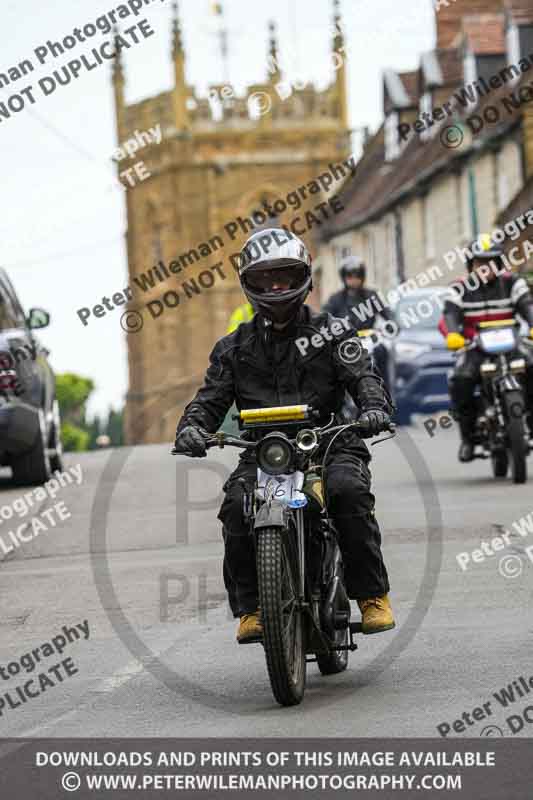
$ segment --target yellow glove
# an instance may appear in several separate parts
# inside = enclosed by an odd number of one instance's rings
[[[530,338],[533,339],[533,328],[531,328],[529,334]]]
[[[465,346],[466,342],[465,338],[460,334],[456,332],[452,332],[447,335],[447,346],[449,350],[457,350],[462,348]]]

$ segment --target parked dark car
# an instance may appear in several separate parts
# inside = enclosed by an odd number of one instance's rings
[[[394,309],[396,320],[400,326],[400,333],[393,342],[391,359],[393,367],[394,381],[394,396],[397,409],[396,420],[398,424],[407,425],[411,423],[411,415],[415,413],[429,414],[449,408],[448,377],[454,365],[454,355],[447,349],[446,342],[437,327],[442,314],[439,302],[435,300],[435,295],[443,296],[447,290],[442,287],[415,290],[401,299]],[[417,309],[422,309],[423,314],[417,313]]]
[[[49,314],[42,309],[32,308],[26,316],[6,272],[0,268],[0,465],[11,467],[15,482],[20,485],[32,485],[45,483],[53,471],[62,469],[62,452],[59,410],[55,392],[55,377],[47,359],[49,353],[36,338],[34,331],[47,326],[51,320]]]

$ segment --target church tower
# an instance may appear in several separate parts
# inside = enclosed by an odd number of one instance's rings
[[[265,81],[250,86],[239,96],[230,85],[218,82],[211,84],[208,98],[198,96],[188,79],[186,51],[178,7],[174,4],[171,56],[174,64],[174,87],[169,91],[128,106],[124,99],[124,75],[121,63],[116,62],[113,77],[119,142],[160,124],[162,143],[147,146],[132,159],[120,163],[120,172],[142,159],[150,176],[127,190],[127,241],[129,284],[134,296],[127,309],[141,315],[142,328],[128,333],[129,387],[126,405],[126,436],[128,443],[172,442],[177,418],[202,381],[213,345],[225,333],[231,312],[244,301],[232,259],[255,228],[277,224],[291,225],[294,219],[338,192],[341,179],[326,196],[308,194],[298,210],[284,202],[275,206],[281,212],[273,218],[262,212],[265,203],[273,204],[314,180],[332,164],[339,164],[350,155],[345,46],[338,0],[334,0],[334,30],[332,50],[332,83],[321,91],[311,85],[292,87],[281,72],[275,24],[270,24]],[[313,230],[303,237],[313,250]]]

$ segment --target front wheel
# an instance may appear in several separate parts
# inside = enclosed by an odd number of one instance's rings
[[[287,706],[299,704],[303,698],[306,678],[306,662],[304,624],[302,612],[298,605],[298,561],[295,529],[266,528],[259,531],[257,545],[257,565],[260,605],[263,628],[263,641],[271,686],[275,698],[280,705]]]
[[[39,431],[35,441],[31,449],[23,454],[12,457],[11,464],[14,480],[17,485],[41,485],[45,483],[49,480],[51,473],[50,459],[48,453],[45,417],[42,409],[39,409]]]
[[[505,407],[507,422],[507,429],[508,443],[511,466],[511,472],[514,483],[519,484],[524,483],[527,479],[527,461],[528,447],[526,441],[526,435],[524,415],[524,399],[521,392],[510,392],[505,395]]]
[[[58,471],[63,472],[63,448],[61,438],[61,422],[58,402],[56,398],[53,403],[52,412],[52,423],[50,427],[49,438],[49,449],[50,467],[53,472]]]
[[[508,426],[508,432],[511,461],[511,470],[514,483],[519,484],[525,483],[527,479],[527,451],[525,439],[524,420],[519,418],[509,419]]]

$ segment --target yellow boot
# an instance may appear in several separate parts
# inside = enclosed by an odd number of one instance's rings
[[[362,632],[365,634],[372,634],[386,631],[395,628],[395,623],[391,606],[389,601],[388,594],[384,596],[357,601],[362,615]]]
[[[245,614],[240,617],[240,622],[237,634],[237,641],[241,644],[261,641],[263,636],[263,630],[260,615],[260,610],[250,614]]]

